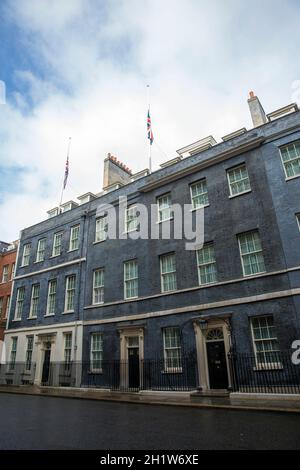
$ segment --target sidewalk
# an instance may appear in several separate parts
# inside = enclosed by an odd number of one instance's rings
[[[113,391],[89,388],[51,387],[27,386],[0,385],[0,393],[8,393],[43,396],[57,397],[78,399],[99,400],[103,401],[155,405],[180,406],[199,408],[229,409],[242,410],[271,411],[300,413],[300,395],[285,395],[285,396],[266,394],[263,396],[256,394],[251,395],[247,394],[233,393],[228,397],[191,397],[190,392],[177,392],[151,391],[129,392]]]

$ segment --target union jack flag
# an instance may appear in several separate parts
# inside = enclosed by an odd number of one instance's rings
[[[65,174],[64,178],[63,189],[65,189],[67,182],[69,171],[69,156],[67,156],[66,164],[65,169]]]
[[[150,145],[152,145],[154,139],[152,130],[150,114],[150,110],[148,110],[147,121],[147,126],[148,138],[150,141]]]

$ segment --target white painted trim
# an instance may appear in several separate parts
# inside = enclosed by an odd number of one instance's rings
[[[37,271],[31,272],[27,274],[18,276],[15,277],[14,280],[17,280],[37,275],[54,270],[58,269],[75,264],[78,264],[86,261],[86,258],[84,257],[78,259],[66,262],[56,265]]]
[[[257,233],[260,241],[261,246],[261,250],[257,250],[246,254],[252,254],[261,253],[263,257],[264,265],[265,267],[265,262],[264,257],[262,244],[260,235],[259,230],[255,229],[247,232],[243,232],[237,235],[239,250],[241,263],[243,272],[243,276],[247,278],[254,276],[258,275],[256,274],[266,273],[266,271],[263,271],[259,273],[251,274],[247,274],[245,273],[245,269],[241,247],[240,237],[244,235],[249,234]]]
[[[197,321],[198,320],[194,321],[194,327],[196,342],[198,372],[200,384],[201,387],[204,391],[211,388],[210,386],[209,371],[207,354],[206,339],[206,333],[208,329],[214,328],[218,328],[222,329],[225,352],[227,371],[228,382],[228,386],[231,387],[232,386],[230,372],[228,353],[229,353],[231,340],[229,331],[225,321],[219,318],[211,318],[208,322],[208,326],[206,330],[203,331],[201,330]]]
[[[237,165],[226,170],[226,174],[229,188],[230,195],[229,198],[231,198],[239,196],[249,192],[251,192],[251,184],[249,176],[247,167],[246,162],[244,162],[242,163]],[[250,189],[243,191],[239,193],[233,194],[232,192],[231,181],[230,183],[229,173],[234,170],[236,170],[243,167],[247,168],[246,169],[247,175],[249,181]]]
[[[197,180],[192,183],[189,184],[191,203],[192,206],[193,206],[193,200],[192,191],[192,187],[204,181],[205,181],[206,187],[206,191],[208,202],[209,201],[207,181],[206,177],[202,178]],[[209,203],[208,203],[198,207],[193,207],[192,208],[190,211],[192,212],[209,206]],[[204,194],[203,192],[202,194]]]
[[[227,281],[221,281],[213,283],[200,285],[183,289],[171,291],[155,294],[148,296],[142,296],[135,299],[122,300],[117,301],[94,305],[89,305],[84,307],[84,311],[85,310],[106,306],[105,307],[116,305],[137,301],[142,301],[150,299],[169,295],[185,293],[186,292],[192,292],[200,289],[204,289],[226,285],[241,282],[247,281],[260,278],[283,274],[300,270],[300,265],[295,267],[271,272],[265,272],[257,274],[247,276]]]
[[[53,330],[63,328],[76,326],[84,324],[83,323],[83,321],[76,321],[72,322],[70,322],[55,324],[47,325],[43,325],[32,327],[26,328],[6,329],[4,334],[8,334],[22,332],[27,332],[43,330]]]
[[[231,195],[230,194],[229,199],[231,199],[247,194],[252,192],[252,189],[250,189],[236,194],[235,195]]]
[[[87,320],[83,321],[83,325],[109,324],[125,321],[131,321],[151,318],[193,312],[219,308],[255,302],[258,302],[270,300],[278,298],[283,298],[296,295],[300,295],[300,287],[293,289],[263,294],[247,297],[232,299],[224,301],[218,301],[209,303],[178,308],[167,310],[151,312],[140,314],[128,315],[99,320]]]

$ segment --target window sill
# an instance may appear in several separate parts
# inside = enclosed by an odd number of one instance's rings
[[[134,229],[128,230],[127,231],[123,231],[122,234],[125,235],[131,233],[136,232],[140,233],[139,232],[138,228]]]
[[[251,193],[252,191],[250,188],[249,190],[238,193],[239,194],[230,195],[229,198],[230,199],[240,196],[244,195],[245,194]]]
[[[20,265],[20,268],[28,267],[30,265],[28,264],[24,265]]]
[[[92,370],[88,371],[88,374],[91,375],[99,375],[103,374],[103,370],[101,369],[94,369],[96,370]]]
[[[264,364],[258,365],[255,367],[253,367],[253,370],[256,371],[266,371],[279,370],[283,370],[283,368],[282,364],[278,363],[280,364]]]
[[[28,317],[27,316],[27,320],[36,320],[37,318],[37,316],[32,317],[32,316]]]
[[[162,374],[175,374],[182,373],[183,371],[181,367],[179,368],[174,368],[166,369],[160,372],[162,372]]]
[[[92,306],[96,306],[103,305],[104,304],[104,300],[103,302],[92,303]]]
[[[50,259],[56,258],[62,255],[61,254],[61,253],[57,255],[52,255],[51,254]]]
[[[218,281],[214,281],[210,282],[204,283],[199,283],[199,287],[211,286],[215,284],[218,284]]]
[[[163,220],[159,220],[155,223],[157,224],[160,224],[166,222],[174,220],[174,217],[171,217]]]
[[[71,314],[75,312],[74,310],[68,310],[70,311],[65,311],[61,313],[64,315]]]
[[[246,278],[250,278],[254,276],[257,276],[267,273],[267,271],[263,271],[261,272],[250,274],[246,275],[248,274],[243,274],[243,277]]]
[[[127,300],[131,300],[138,299],[139,296],[135,296],[131,297],[127,297],[123,299],[126,301]]]
[[[178,289],[175,289],[167,291],[162,290],[161,292],[162,294],[166,294],[174,292],[178,291],[176,290]]]
[[[34,264],[38,264],[44,262],[45,260],[44,259],[42,260],[36,261],[38,260],[34,261]]]
[[[46,314],[45,313],[44,318],[51,317],[55,316],[55,313],[50,313],[52,314]]]
[[[286,177],[285,180],[288,181],[295,179],[300,177],[300,173],[299,175],[292,176],[290,177]]]
[[[104,240],[94,241],[93,243],[94,245],[97,244],[101,243],[106,241],[108,239],[105,238]]]
[[[79,247],[71,250],[71,249],[68,250],[67,253],[69,253],[73,252],[78,251]]]
[[[198,206],[200,207],[190,209],[190,212],[194,212],[198,210],[203,209],[210,206],[210,204],[204,204],[206,205]]]

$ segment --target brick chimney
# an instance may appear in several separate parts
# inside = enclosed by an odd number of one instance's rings
[[[259,98],[255,95],[253,91],[250,91],[248,101],[248,103],[253,124],[254,128],[262,125],[268,122],[265,112],[260,102]]]
[[[123,185],[129,183],[131,180],[132,171],[115,157],[108,153],[108,154],[104,161],[103,185],[103,190],[105,190],[114,184],[118,184]]]

